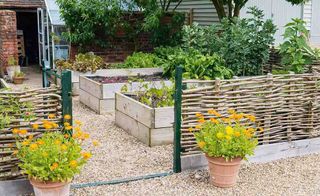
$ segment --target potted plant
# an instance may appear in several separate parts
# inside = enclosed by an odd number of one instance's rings
[[[8,67],[7,65],[6,70],[10,79],[11,80],[12,80],[15,72],[20,72],[20,67],[17,62],[15,58],[12,56],[11,55],[8,59]]]
[[[197,113],[199,124],[194,128],[189,129],[196,130],[194,134],[198,145],[205,154],[208,161],[211,182],[214,186],[225,188],[235,186],[240,166],[242,159],[246,160],[246,155],[253,155],[258,142],[257,138],[255,136],[256,131],[258,130],[262,131],[262,128],[255,126],[255,116],[241,113],[237,113],[233,110],[229,110],[229,116],[224,118],[221,114],[214,110],[209,110],[208,114],[204,115],[200,113]]]
[[[63,130],[59,131],[49,131],[54,129],[55,130],[59,129],[59,125],[49,120],[45,120],[40,124],[32,124],[32,129],[44,129],[49,132],[44,133],[41,137],[33,138],[32,132],[28,133],[27,130],[20,130],[14,129],[12,133],[26,138],[17,142],[17,146],[18,150],[14,153],[20,161],[19,166],[28,177],[33,187],[36,196],[49,196],[53,195],[68,196],[70,189],[70,184],[75,174],[79,173],[81,168],[92,155],[88,152],[83,152],[81,145],[83,140],[89,138],[88,134],[81,131],[80,126],[74,128],[75,131],[71,137],[67,132],[73,128],[68,122],[65,122]],[[72,118],[66,114],[65,119],[69,120]],[[66,134],[61,133],[65,131]]]
[[[13,79],[13,83],[16,84],[22,84],[25,79],[24,75],[25,76],[26,75],[22,72],[16,71],[14,74]]]

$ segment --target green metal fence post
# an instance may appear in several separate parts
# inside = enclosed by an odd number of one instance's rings
[[[72,86],[71,75],[71,71],[67,70],[63,70],[65,71],[62,71],[61,81],[62,91],[62,112],[63,116],[67,115],[67,114],[71,116],[70,123],[72,126]]]
[[[49,83],[47,73],[47,67],[46,69],[43,65],[42,70],[42,84],[44,85],[42,85],[44,88],[49,87]]]
[[[181,66],[177,66],[176,68],[175,81],[175,95],[174,114],[174,149],[173,166],[173,170],[176,174],[177,173],[181,172],[181,111],[182,91],[182,73],[183,71]]]

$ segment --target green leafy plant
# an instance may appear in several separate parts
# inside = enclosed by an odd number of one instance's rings
[[[195,137],[199,147],[205,153],[210,157],[223,157],[228,160],[239,157],[246,159],[246,155],[253,155],[256,147],[258,143],[255,133],[257,130],[262,131],[262,128],[256,128],[249,125],[255,122],[255,118],[253,115],[249,115],[241,113],[237,113],[231,109],[229,118],[223,118],[221,114],[214,110],[209,110],[206,119],[209,115],[209,120],[205,120],[205,116],[201,113],[197,113],[199,123],[196,127],[188,129],[194,133]]]
[[[208,55],[210,54],[203,55],[197,50],[192,48],[186,51],[180,48],[173,48],[167,47],[169,48],[161,48],[155,49],[155,53],[160,56],[163,60],[164,76],[169,77],[174,77],[175,69],[176,66],[179,65],[183,66],[184,72],[183,77],[187,79],[201,79],[199,80],[208,79],[213,79],[217,77],[222,79],[227,78],[232,78],[232,71],[225,67],[225,63],[223,59],[219,55],[215,54]]]
[[[148,68],[157,67],[161,66],[161,59],[156,56],[155,54],[139,52],[136,52],[129,56],[128,56],[124,62],[125,63],[122,63],[114,65],[114,67],[119,68]]]
[[[248,13],[252,15],[252,18],[244,19],[235,18],[231,19],[224,19],[220,24],[216,24],[209,27],[201,27],[197,25],[193,25],[189,27],[185,27],[183,33],[183,39],[182,47],[186,50],[194,48],[198,50],[203,54],[219,54],[225,62],[227,67],[231,69],[235,75],[242,76],[258,75],[262,73],[262,66],[269,60],[269,48],[272,44],[274,40],[273,36],[276,30],[276,29],[271,20],[263,21],[263,12],[255,7],[250,8]]]
[[[312,49],[308,44],[309,31],[306,29],[304,21],[296,18],[291,20],[293,21],[286,25],[285,33],[283,35],[285,42],[280,45],[280,53],[282,57],[282,64],[286,66],[286,70],[292,71],[296,73],[303,73],[305,69],[305,65],[312,64],[313,60],[319,60],[319,55],[318,50]]]
[[[58,68],[63,69],[68,69],[81,72],[95,72],[99,69],[103,69],[107,67],[106,63],[104,61],[101,57],[98,56],[93,54],[92,52],[89,52],[84,54],[80,53],[75,56],[75,60],[74,61],[70,60],[56,60],[55,63]]]
[[[12,56],[8,57],[8,66],[16,66],[17,64],[17,63],[16,59]]]
[[[25,73],[16,71],[14,74],[14,77],[24,77],[25,75]]]

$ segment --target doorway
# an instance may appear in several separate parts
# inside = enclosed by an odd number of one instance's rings
[[[20,65],[24,66],[28,66],[38,64],[39,62],[38,36],[37,21],[37,14],[36,10],[32,11],[16,11],[17,25],[18,47],[18,49]]]

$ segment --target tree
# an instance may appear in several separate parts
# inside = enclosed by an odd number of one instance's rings
[[[222,20],[222,18],[228,17],[230,18],[235,17],[239,17],[240,11],[245,5],[249,0],[211,0],[217,12],[219,19]],[[291,3],[293,5],[297,5],[306,2],[310,0],[285,0]],[[227,9],[227,10],[225,9],[226,7]],[[264,0],[260,0],[262,1]]]

